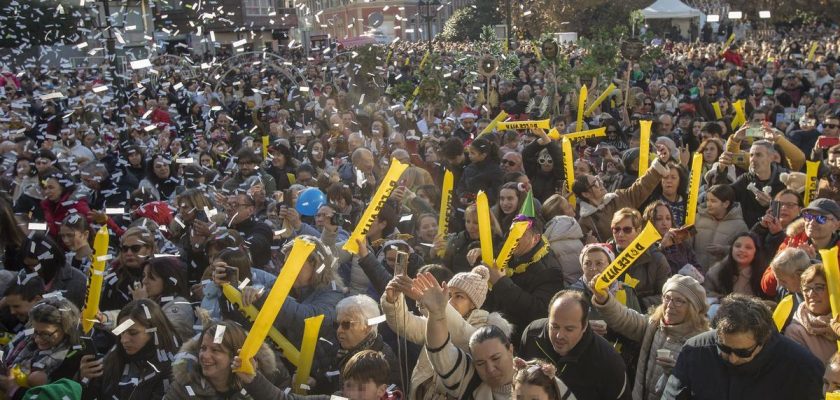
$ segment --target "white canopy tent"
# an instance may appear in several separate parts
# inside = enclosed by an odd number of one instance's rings
[[[700,18],[704,15],[701,11],[687,5],[679,0],[657,0],[656,2],[642,10],[645,19],[668,19],[672,20],[671,24],[680,30],[683,37],[689,37],[690,26],[695,18]],[[696,23],[699,25],[699,21]]]

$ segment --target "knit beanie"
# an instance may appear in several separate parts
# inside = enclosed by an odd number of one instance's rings
[[[607,255],[610,263],[614,262],[615,256],[608,243],[591,243],[584,246],[579,257],[579,261],[582,266],[584,262],[584,256],[594,249],[600,250]]]
[[[708,306],[706,299],[706,292],[700,283],[692,277],[683,275],[674,275],[670,278],[669,278],[663,286],[662,293],[664,294],[670,291],[675,291],[683,296],[701,313],[706,313]]]
[[[668,137],[661,136],[656,139],[655,144],[662,144],[666,146],[669,150],[670,156],[673,161],[680,162],[680,154],[674,141]]]
[[[484,265],[478,265],[469,272],[464,272],[455,274],[448,284],[449,287],[457,288],[465,292],[467,296],[474,304],[477,308],[481,308],[486,298],[488,287],[489,270]]]
[[[39,386],[27,390],[23,397],[24,399],[45,400],[80,400],[82,396],[82,390],[81,385],[77,382],[66,378],[62,378],[52,383]]]

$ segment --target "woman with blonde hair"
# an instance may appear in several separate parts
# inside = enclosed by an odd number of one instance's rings
[[[613,295],[601,293],[593,289],[592,305],[601,315],[611,329],[640,344],[641,349],[636,371],[632,395],[633,400],[659,400],[663,393],[667,379],[686,340],[709,329],[709,322],[707,316],[708,307],[704,288],[693,278],[681,275],[674,275],[666,281],[662,289],[661,303],[646,316],[638,312],[620,304]],[[597,277],[590,282],[597,281]]]
[[[470,260],[467,256],[471,249],[480,247],[477,208],[476,204],[472,204],[466,208],[464,213],[465,229],[460,232],[448,235],[447,237],[440,237],[435,241],[432,253],[433,255],[443,251],[443,255],[440,260],[440,263],[449,268],[455,273],[470,271],[475,260]],[[503,235],[499,223],[494,214],[490,212],[490,217],[491,229],[494,245],[493,249],[500,249],[502,239]]]
[[[784,335],[792,339],[807,349],[826,365],[837,350],[838,335],[831,329],[832,316],[825,270],[823,264],[814,264],[807,268],[801,275],[801,290],[805,300],[800,303],[793,316],[792,322],[784,331]]]

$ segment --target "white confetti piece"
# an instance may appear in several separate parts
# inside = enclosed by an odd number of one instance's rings
[[[135,322],[133,320],[129,318],[112,330],[112,333],[117,336],[118,336],[126,330],[133,326]]]
[[[224,334],[226,329],[226,326],[222,325],[217,325],[215,330],[214,337],[214,343],[217,344],[221,344],[224,338]]]
[[[131,68],[135,70],[140,69],[149,68],[153,65],[149,59],[144,59],[142,60],[131,61],[130,64]]]
[[[386,321],[386,316],[384,315],[380,315],[380,316],[369,318],[367,322],[368,326],[374,326],[382,323]]]
[[[190,157],[188,158],[180,158],[176,159],[176,163],[179,164],[191,164],[195,161],[192,160],[194,159]]]
[[[238,286],[239,290],[244,290],[245,287],[250,283],[250,279],[246,277]]]
[[[105,214],[114,215],[121,215],[125,213],[127,213],[126,212],[125,208],[117,207],[109,207],[105,209]]]
[[[46,231],[47,229],[47,224],[45,223],[29,223],[28,225],[28,229],[34,231]]]
[[[242,39],[232,43],[232,46],[235,48],[240,47],[246,44],[247,43],[247,39]]]

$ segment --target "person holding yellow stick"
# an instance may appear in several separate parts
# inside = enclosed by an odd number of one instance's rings
[[[572,189],[579,202],[579,221],[585,235],[591,236],[587,242],[606,242],[612,235],[610,224],[614,213],[621,208],[629,207],[638,209],[651,194],[664,176],[670,172],[667,166],[667,154],[659,148],[658,157],[644,175],[638,179],[628,189],[620,189],[608,194],[599,177],[589,175],[577,177]]]
[[[464,223],[465,227],[462,231],[443,237],[436,238],[432,253],[437,255],[437,251],[445,251],[439,262],[455,273],[469,272],[480,256],[479,229],[477,210],[477,206],[473,204],[468,206],[464,212]],[[494,214],[490,213],[491,236],[493,237],[493,249],[500,249],[502,244],[502,232],[499,224]]]
[[[488,311],[497,311],[507,316],[517,330],[512,337],[518,337],[524,327],[534,320],[546,317],[549,301],[553,295],[564,288],[563,274],[556,257],[542,234],[543,226],[539,220],[531,216],[519,215],[513,222],[522,221],[528,222],[528,228],[513,249],[507,268],[503,271],[495,266],[488,266],[490,272],[489,279],[493,289],[488,295],[484,307]]]
[[[555,193],[561,187],[560,182],[565,180],[565,172],[563,166],[563,156],[561,146],[559,141],[551,140],[543,129],[532,129],[531,132],[537,136],[537,140],[532,142],[525,147],[522,152],[522,163],[531,182],[534,197],[542,202]]]
[[[254,375],[233,371],[241,365],[242,361],[237,354],[247,336],[247,331],[237,324],[227,321],[212,324],[205,328],[199,336],[184,345],[172,365],[173,379],[164,397],[165,400],[205,400],[223,398],[231,400],[265,400],[300,399],[305,397],[286,392],[290,382],[288,372],[278,365],[274,355],[267,345],[263,344],[251,362],[257,367]],[[327,400],[330,396],[306,396],[307,399]]]

